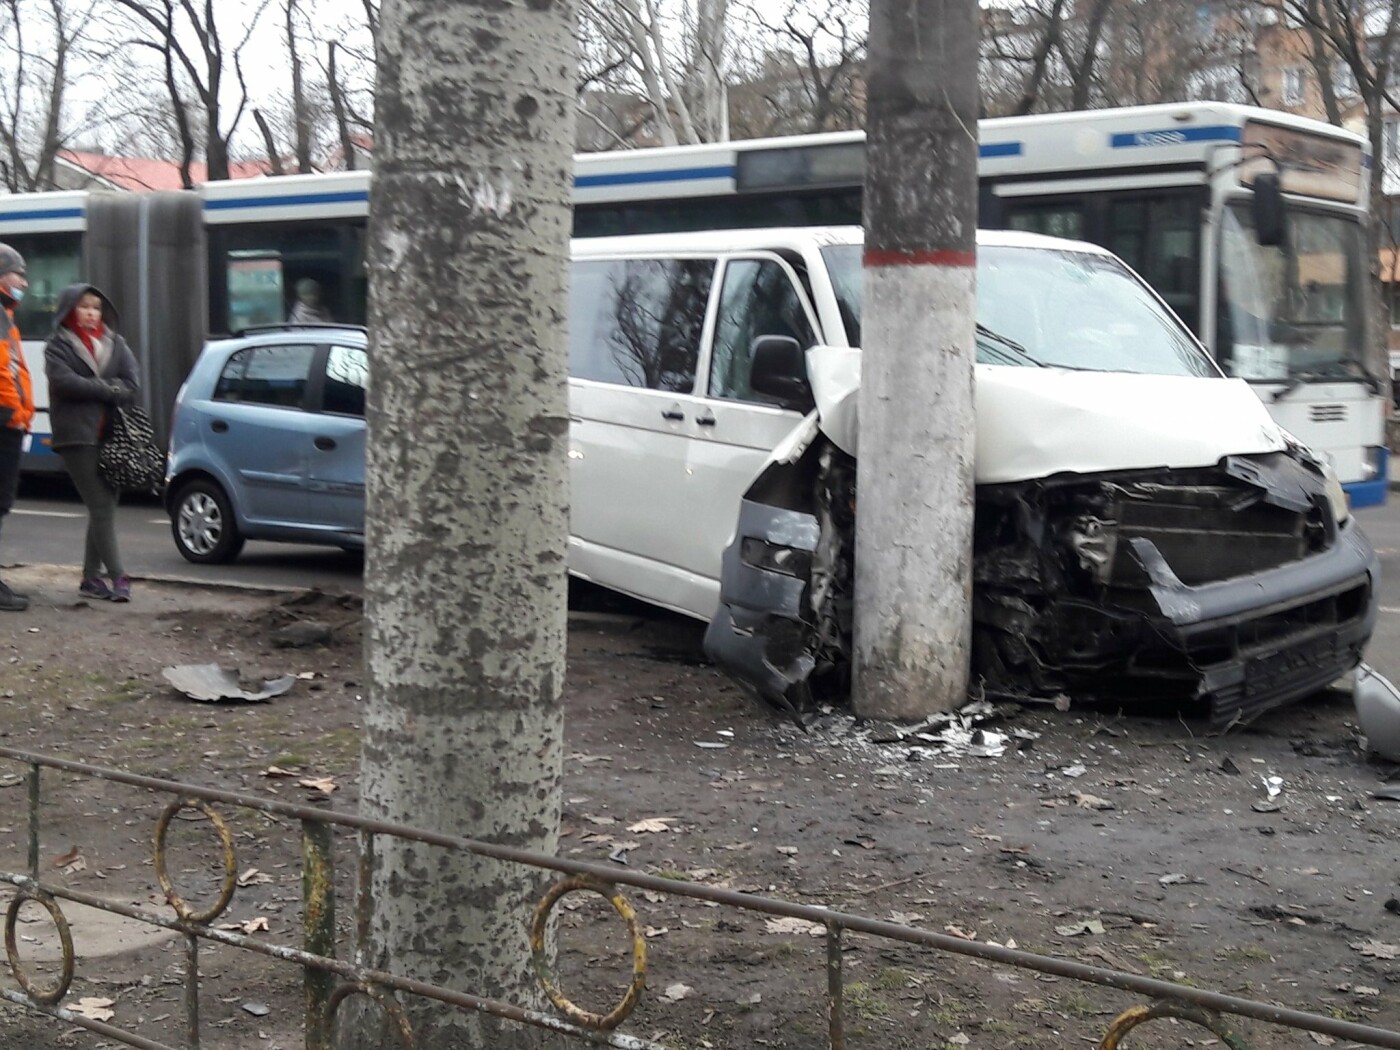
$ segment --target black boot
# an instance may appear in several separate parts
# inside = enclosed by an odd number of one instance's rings
[[[27,595],[15,592],[0,580],[0,611],[24,611],[29,607],[30,601]]]

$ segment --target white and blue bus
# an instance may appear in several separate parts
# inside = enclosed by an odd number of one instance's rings
[[[1282,426],[1331,460],[1355,507],[1380,503],[1386,495],[1385,389],[1366,366],[1367,146],[1358,135],[1321,123],[1261,109],[1216,103],[1193,103],[985,120],[980,124],[980,226],[1040,232],[1098,243],[1127,260],[1200,337],[1228,373],[1248,380]],[[123,311],[125,328],[142,355],[153,416],[160,425],[206,334],[285,319],[297,281],[312,277],[335,321],[363,324],[366,310],[365,248],[370,175],[351,172],[210,183],[191,193],[144,194],[67,192],[0,197],[0,236],[28,258],[31,287],[19,319],[33,367],[59,289],[81,275],[107,289]],[[731,228],[860,223],[865,158],[863,133],[851,132],[579,156],[575,168],[575,235],[584,236]],[[28,467],[38,470],[57,459],[45,453],[46,415],[40,415]]]

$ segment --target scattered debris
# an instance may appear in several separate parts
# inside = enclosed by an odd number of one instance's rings
[[[51,860],[51,866],[60,870],[65,874],[69,874],[75,871],[84,869],[86,864],[79,847],[73,846],[65,853]]]
[[[1115,804],[1111,801],[1085,792],[1074,792],[1073,796],[1077,806],[1084,809],[1103,811],[1115,810]]]
[[[272,778],[287,778],[300,776],[300,772],[293,770],[284,768],[274,765],[272,765],[262,772],[261,776]]]
[[[690,996],[693,992],[693,988],[683,983],[678,982],[670,985],[661,993],[660,998],[665,1001],[670,1002],[678,1002]]]
[[[1365,736],[1366,748],[1392,761],[1400,761],[1400,691],[1387,679],[1363,662],[1354,673],[1353,698],[1362,732]]]
[[[243,888],[255,885],[267,884],[273,882],[273,877],[252,866],[238,876],[236,882],[238,887]]]
[[[1269,800],[1273,800],[1281,793],[1283,785],[1283,779],[1275,775],[1271,775],[1260,779]]]
[[[704,749],[724,749],[729,747],[729,743],[714,741],[698,741],[693,741],[697,747]]]
[[[1182,873],[1172,873],[1160,877],[1158,880],[1159,884],[1164,886],[1182,884],[1188,883],[1192,881],[1188,876]]]
[[[244,688],[236,669],[224,668],[216,664],[193,664],[167,667],[161,672],[169,683],[192,700],[211,702],[232,701],[263,702],[287,692],[296,681],[294,676],[288,675],[264,681],[255,689]]]
[[[258,1017],[263,1017],[269,1015],[271,1011],[269,1006],[259,1002],[251,1001],[246,1001],[240,1004],[241,1009],[253,1016]]]

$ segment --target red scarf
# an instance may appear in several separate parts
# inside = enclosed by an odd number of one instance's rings
[[[105,327],[100,318],[95,327],[85,329],[80,327],[75,317],[71,313],[64,321],[64,327],[76,334],[95,361],[97,354],[94,340],[100,340],[105,333]]]

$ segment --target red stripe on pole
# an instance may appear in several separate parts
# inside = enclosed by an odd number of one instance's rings
[[[947,249],[908,251],[888,249],[883,250],[867,249],[863,257],[865,267],[908,266],[975,267],[976,262],[976,253]]]

